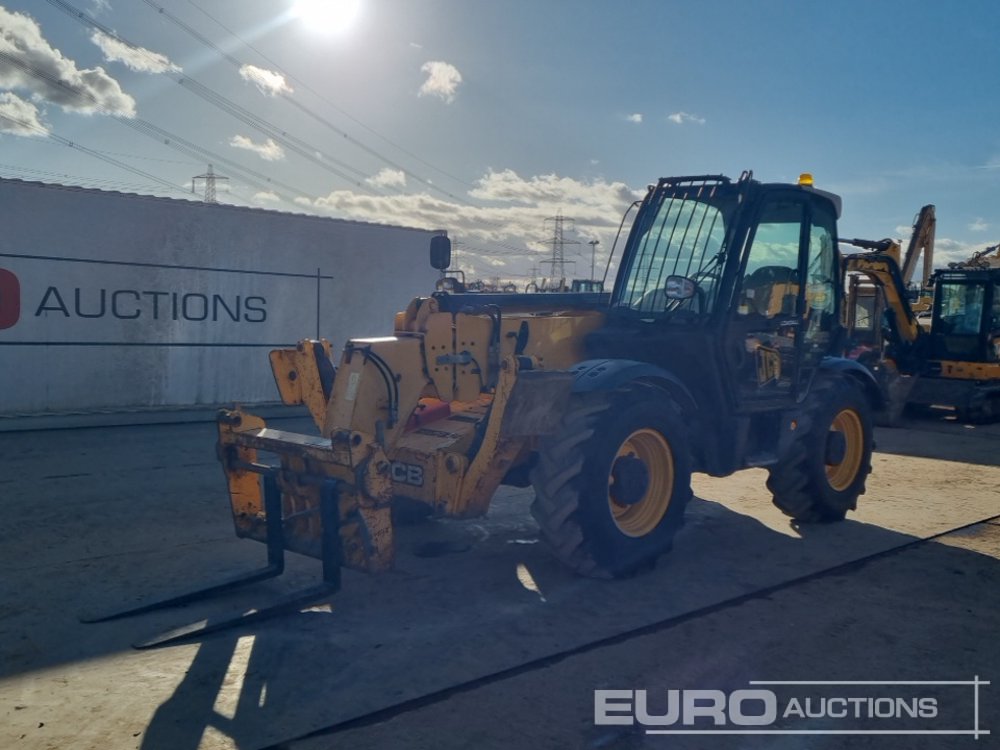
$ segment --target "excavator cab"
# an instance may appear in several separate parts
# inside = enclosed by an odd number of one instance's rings
[[[943,271],[938,273],[932,325],[931,353],[934,359],[974,362],[999,361],[1000,345],[1000,270],[967,271]]]

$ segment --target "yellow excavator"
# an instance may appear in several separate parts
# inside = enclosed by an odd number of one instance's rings
[[[886,310],[898,308],[907,299],[911,311],[918,316],[930,312],[933,296],[932,282],[936,225],[936,210],[934,205],[924,205],[916,215],[905,253],[902,252],[900,243],[894,240],[867,241],[858,239],[859,246],[869,250],[877,250],[887,256],[885,263],[894,265],[899,277],[886,284],[888,270],[882,269],[883,283],[858,269],[845,266],[847,274],[847,303],[845,307],[847,329],[852,343],[861,349],[856,354],[863,354],[863,349],[880,350],[884,347],[883,326]],[[914,279],[918,266],[922,267],[919,279]],[[918,322],[928,323],[929,319],[920,318]]]
[[[966,261],[957,263],[949,263],[949,268],[954,269],[995,269],[1000,268],[1000,243],[976,252]]]
[[[995,255],[1000,245],[976,253],[968,260],[928,274],[933,259],[934,206],[925,206],[918,216],[908,251],[901,266],[898,242],[891,240],[846,240],[842,241],[870,251],[845,257],[843,266],[848,274],[847,324],[850,355],[870,368],[883,389],[885,407],[875,416],[878,422],[891,426],[897,424],[906,405],[953,407],[961,421],[988,422],[1000,418],[1000,257]],[[930,295],[922,293],[918,304],[911,300],[908,283],[920,252],[924,259],[924,274],[919,289],[930,291]],[[918,314],[925,311],[930,314],[921,319]]]
[[[932,282],[936,225],[935,205],[924,205],[916,215],[905,254],[899,242],[889,239],[874,241],[855,239],[841,241],[869,251],[865,254],[847,256],[844,261],[846,285],[845,324],[848,338],[847,355],[868,366],[879,382],[885,396],[886,407],[875,414],[876,423],[885,426],[895,426],[899,423],[915,382],[914,373],[919,367],[908,359],[901,369],[898,360],[912,354],[919,335],[918,327],[928,325],[933,296]],[[913,278],[919,264],[923,268],[918,282]]]
[[[270,364],[283,402],[307,407],[316,425],[316,434],[289,433],[239,408],[223,411],[218,418],[218,454],[224,469],[237,535],[267,544],[267,567],[139,610],[187,601],[281,572],[286,549],[322,560],[324,585],[253,613],[254,619],[304,604],[338,587],[341,566],[377,573],[394,565],[393,502],[418,503],[436,516],[468,518],[484,515],[500,484],[534,487],[532,513],[554,556],[581,575],[608,578],[633,575],[656,563],[682,525],[693,471],[721,477],[748,467],[764,467],[775,505],[797,522],[838,521],[857,505],[871,467],[873,410],[883,406],[881,390],[870,370],[843,355],[843,279],[837,234],[840,198],[816,188],[807,174],[796,184],[761,184],[748,171],[735,181],[720,175],[663,178],[650,187],[632,222],[612,291],[521,294],[468,293],[448,271],[450,240],[440,235],[431,241],[431,265],[443,273],[435,293],[414,299],[396,316],[389,336],[348,340],[336,361],[328,341],[311,339],[270,354]],[[180,631],[141,645],[153,645],[205,631],[205,627]],[[209,631],[232,624],[214,620]]]

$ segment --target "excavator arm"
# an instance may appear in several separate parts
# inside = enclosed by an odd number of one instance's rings
[[[844,258],[844,270],[848,273],[863,273],[878,286],[884,297],[887,307],[893,314],[898,341],[889,342],[896,344],[904,349],[916,346],[924,335],[908,299],[907,286],[897,260],[899,247],[893,240],[872,241],[856,239],[842,241],[842,242],[871,250],[871,252],[849,255]]]
[[[919,284],[921,290],[927,290],[933,273],[935,230],[936,232],[936,211],[935,206],[930,204],[922,207],[914,221],[913,228],[906,252],[900,264],[901,276],[904,284],[909,285],[913,279],[918,259],[922,259],[922,269]]]

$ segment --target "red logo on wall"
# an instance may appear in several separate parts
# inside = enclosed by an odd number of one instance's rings
[[[20,316],[20,284],[16,275],[10,271],[0,268],[0,330],[10,328],[16,324]]]

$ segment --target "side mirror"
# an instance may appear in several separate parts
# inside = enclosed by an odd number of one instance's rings
[[[665,295],[669,300],[685,300],[693,298],[696,293],[696,283],[691,279],[683,276],[675,275],[667,276],[664,289]]]
[[[451,240],[446,236],[442,235],[438,235],[431,238],[430,247],[430,263],[433,268],[440,271],[447,269],[451,263]]]

